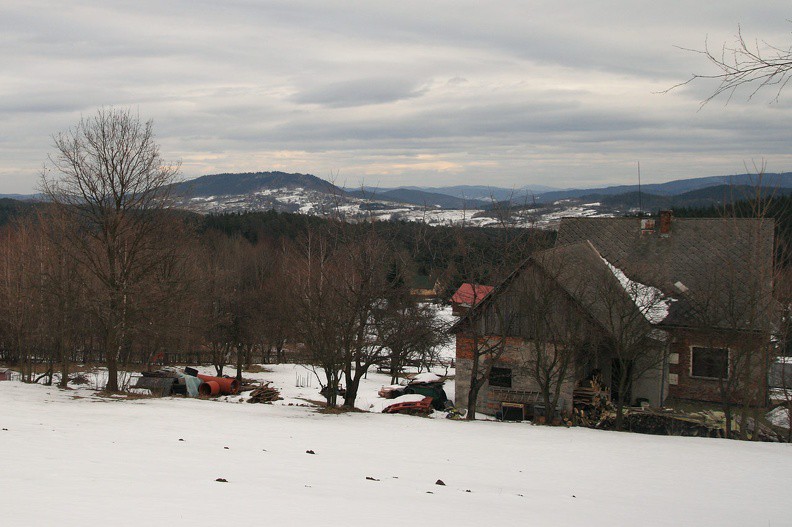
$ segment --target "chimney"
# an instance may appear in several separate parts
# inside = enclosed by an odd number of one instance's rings
[[[670,235],[671,224],[672,218],[672,210],[660,210],[660,223],[659,232],[661,236],[666,237]]]
[[[654,219],[649,218],[645,218],[641,220],[641,235],[650,235],[654,234],[655,230],[655,225],[656,223]]]

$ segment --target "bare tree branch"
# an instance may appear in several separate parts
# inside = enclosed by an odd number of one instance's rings
[[[714,80],[719,82],[718,87],[701,103],[702,107],[717,97],[727,94],[727,105],[740,87],[752,87],[748,100],[752,99],[754,95],[764,88],[772,87],[776,89],[772,102],[777,102],[782,92],[792,77],[792,46],[786,47],[777,46],[757,39],[752,41],[746,40],[739,25],[738,30],[732,43],[725,43],[718,49],[711,48],[707,39],[705,39],[704,48],[700,50],[681,47],[679,49],[704,56],[717,71],[710,74],[692,74],[690,78],[661,92],[666,93],[699,80]]]

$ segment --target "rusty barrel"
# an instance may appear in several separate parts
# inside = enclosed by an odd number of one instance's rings
[[[212,381],[206,381],[201,383],[199,387],[199,394],[202,396],[216,396],[220,394],[220,386],[218,382]]]
[[[237,394],[239,391],[239,383],[235,378],[217,377],[200,374],[196,377],[204,381],[204,385],[210,382],[216,382],[219,386],[220,394],[227,395]]]

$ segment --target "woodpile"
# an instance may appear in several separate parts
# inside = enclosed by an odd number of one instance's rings
[[[629,431],[648,434],[701,437],[725,437],[723,424],[714,412],[686,413],[664,408],[624,408],[623,429]],[[602,429],[615,429],[616,411],[610,411],[603,415],[596,428]]]
[[[599,399],[607,400],[609,398],[607,392],[597,387],[576,387],[573,392],[573,399],[575,403],[584,406],[596,405]]]
[[[624,407],[622,429],[626,431],[656,435],[720,438],[726,437],[726,422],[723,412],[713,411],[686,412],[668,408],[643,407]],[[577,425],[606,430],[616,430],[616,409],[610,401],[605,399],[595,399],[593,405],[575,406],[574,421]],[[782,437],[769,427],[759,423],[758,430],[754,431],[754,421],[746,422],[747,432],[751,437],[755,432],[757,440],[774,442],[783,441]],[[740,430],[739,419],[735,418],[732,429],[736,438]]]
[[[615,412],[615,409],[611,402],[609,389],[600,383],[595,378],[575,388],[573,394],[573,411],[574,423],[581,426],[592,427],[596,427],[603,417],[602,415],[612,411]]]
[[[248,400],[246,401],[250,403],[270,403],[274,401],[281,400],[280,393],[276,388],[272,387],[268,384],[267,384],[251,390]]]

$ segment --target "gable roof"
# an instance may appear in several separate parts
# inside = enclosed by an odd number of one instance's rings
[[[586,241],[557,247],[537,253],[531,259],[562,287],[570,297],[602,327],[608,334],[617,335],[621,333],[625,324],[642,324],[648,332],[649,321],[645,311],[637,300],[632,297],[626,283],[621,280],[617,269],[605,259],[587,239]]]
[[[772,298],[774,249],[774,223],[773,219],[735,218],[673,218],[668,235],[642,230],[642,218],[563,218],[558,231],[557,247],[589,241],[604,258],[623,271],[628,278],[657,288],[678,298],[663,324],[679,326],[700,326],[705,319],[708,325],[732,328],[748,322],[728,319],[741,316]]]
[[[632,299],[610,264],[604,260],[594,246],[588,241],[561,246],[538,252],[527,259],[501,283],[496,286],[491,294],[485,298],[454,324],[450,331],[455,332],[462,330],[466,323],[481,316],[499,296],[506,295],[527,268],[532,266],[541,270],[547,278],[552,280],[597,324],[607,333],[613,335],[620,334],[625,324],[640,324],[649,332],[649,322],[634,299]]]
[[[451,298],[451,302],[457,304],[470,307],[479,303],[494,289],[493,286],[467,283],[463,283]]]

